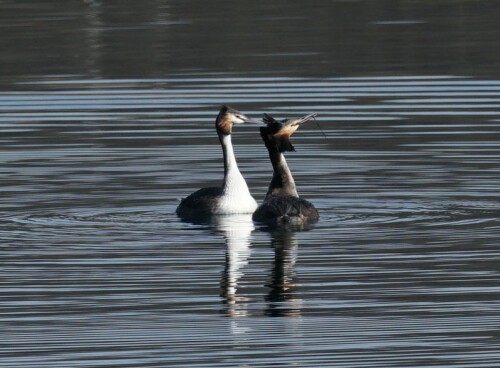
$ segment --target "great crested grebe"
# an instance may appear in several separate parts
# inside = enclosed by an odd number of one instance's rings
[[[253,215],[253,221],[262,222],[272,225],[305,225],[317,222],[319,218],[318,210],[308,201],[299,197],[296,188],[294,180],[286,162],[283,152],[288,151],[296,151],[288,138],[298,129],[301,124],[314,118],[317,114],[313,113],[300,118],[292,119],[286,119],[280,122],[265,113],[264,121],[268,126],[260,128],[260,133],[265,145],[268,150],[270,159],[273,167],[273,176],[263,203],[256,210]]]
[[[196,218],[205,217],[213,215],[253,213],[257,207],[257,203],[250,193],[246,182],[238,168],[232,145],[231,136],[232,128],[233,124],[239,124],[248,122],[262,124],[261,122],[250,119],[236,110],[226,106],[222,106],[215,122],[216,130],[222,147],[224,160],[224,179],[221,187],[213,187],[203,188],[193,193],[181,201],[176,211],[177,215],[182,218]]]

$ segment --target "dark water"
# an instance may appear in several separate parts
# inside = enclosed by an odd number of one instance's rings
[[[498,1],[394,1],[240,2],[218,1],[24,2],[2,1],[0,53],[0,213],[0,367],[57,367],[495,367],[500,360],[500,209],[500,70]],[[222,175],[221,151],[212,126],[220,104],[225,102],[256,118],[267,112],[283,118],[317,111],[321,130],[311,122],[292,137],[297,151],[287,156],[300,193],[316,205],[322,217],[314,229],[303,232],[271,232],[253,224],[249,216],[221,217],[208,226],[180,222],[174,213],[178,200],[202,186],[218,185]],[[261,201],[270,178],[271,167],[255,126],[237,126],[233,138],[240,168],[257,200]]]

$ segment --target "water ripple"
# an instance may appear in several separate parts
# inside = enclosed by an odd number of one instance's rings
[[[4,340],[0,348],[0,363],[10,367],[98,367],[191,366],[277,365],[366,367],[381,366],[428,366],[430,361],[443,366],[491,367],[498,361],[499,300],[497,235],[500,231],[498,151],[500,81],[448,76],[403,76],[312,79],[194,75],[159,79],[123,79],[89,80],[67,77],[19,82],[16,92],[0,92],[0,119],[2,167],[0,231],[2,235],[0,277],[2,281],[0,315]],[[301,195],[315,203],[322,216],[315,228],[302,232],[273,232],[254,224],[249,216],[216,219],[211,223],[197,224],[182,222],[173,214],[180,199],[202,186],[218,185],[222,178],[221,150],[212,125],[220,102],[227,102],[256,118],[267,111],[281,118],[319,110],[318,121],[327,138],[311,123],[291,138],[297,150],[286,155]],[[255,126],[237,126],[234,130],[235,149],[241,169],[256,199],[261,201],[273,172]]]

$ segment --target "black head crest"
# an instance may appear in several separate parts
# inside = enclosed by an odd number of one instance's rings
[[[264,117],[263,120],[266,124],[270,125],[269,124],[279,123],[278,121],[271,116],[266,113],[264,113]]]
[[[279,131],[283,126],[283,124],[269,115],[265,113],[264,112],[264,116],[263,121],[268,125],[265,127],[261,128],[261,131],[266,132],[266,134],[273,135]]]
[[[266,145],[273,147],[280,152],[291,151],[295,151],[294,147],[287,136],[275,136],[283,127],[283,123],[278,121],[268,114],[264,113],[263,121],[268,125],[260,128],[261,135],[265,141]]]
[[[238,114],[241,113],[237,110],[231,107],[226,105],[222,105],[221,107],[221,111],[222,111],[229,113]]]

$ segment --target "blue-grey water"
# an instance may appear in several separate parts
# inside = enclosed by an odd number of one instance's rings
[[[497,367],[500,361],[500,72],[498,2],[490,1],[258,1],[252,2],[158,1],[76,1],[65,3],[50,1],[38,2],[1,1],[0,82],[0,366],[10,368],[125,367]],[[219,185],[223,175],[222,154],[213,124],[221,103],[226,103],[257,119],[265,112],[282,118],[318,112],[317,123],[307,123],[291,138],[297,151],[286,155],[300,194],[315,204],[322,217],[310,231],[271,231],[253,223],[250,215],[219,217],[210,224],[182,223],[174,213],[180,199],[203,186]],[[256,200],[262,200],[273,171],[255,125],[234,126],[233,141],[239,165]]]

